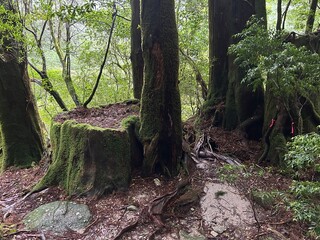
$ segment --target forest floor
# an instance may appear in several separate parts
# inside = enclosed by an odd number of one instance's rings
[[[169,239],[195,240],[208,239],[270,239],[281,240],[288,239],[299,240],[306,239],[307,226],[294,221],[292,215],[287,207],[288,203],[284,193],[288,193],[291,180],[274,169],[267,167],[256,166],[255,161],[261,153],[261,143],[247,139],[237,132],[227,132],[217,128],[211,128],[204,125],[201,131],[210,137],[214,152],[222,156],[228,156],[241,162],[241,166],[230,165],[218,158],[209,161],[201,160],[196,163],[189,159],[188,165],[189,175],[183,173],[172,179],[157,175],[146,178],[141,178],[138,172],[134,173],[132,181],[128,190],[124,192],[118,192],[98,198],[73,196],[69,198],[59,187],[52,187],[31,195],[22,201],[20,201],[29,189],[42,178],[47,168],[45,163],[28,169],[9,169],[0,176],[0,239],[52,239],[56,240],[65,239],[71,240],[82,239]],[[65,200],[87,204],[92,214],[91,223],[81,231],[69,231],[61,235],[56,235],[49,232],[31,231],[25,230],[22,220],[25,215],[39,206],[56,200]],[[204,209],[202,204],[206,194],[205,189],[206,184],[217,182],[232,186],[238,190],[240,196],[248,200],[253,214],[253,220],[245,225],[229,226],[221,231],[213,230],[211,225],[207,222],[203,213]],[[176,188],[187,176],[188,180],[188,189],[183,193],[172,198],[168,203],[164,204],[158,216],[151,218],[145,214],[144,210],[157,198],[173,192]],[[189,142],[194,141],[192,121],[185,124],[185,132]],[[263,197],[259,199],[253,196],[254,191],[270,200],[264,201]],[[15,204],[9,213],[8,206]],[[275,196],[270,193],[276,193],[280,193]]]

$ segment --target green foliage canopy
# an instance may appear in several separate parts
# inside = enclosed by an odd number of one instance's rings
[[[247,70],[245,77],[243,80],[244,83],[251,85],[255,88],[268,85],[276,96],[280,98],[293,96],[296,94],[307,96],[309,92],[314,90],[319,87],[318,77],[320,74],[320,57],[318,53],[311,52],[304,47],[297,47],[293,44],[284,40],[286,33],[267,30],[262,25],[259,20],[253,18],[248,24],[248,26],[243,32],[236,35],[235,37],[241,39],[238,43],[231,46],[229,52],[237,57],[235,61],[242,67]]]

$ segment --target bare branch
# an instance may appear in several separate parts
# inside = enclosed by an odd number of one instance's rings
[[[112,20],[112,25],[110,31],[107,47],[105,54],[104,59],[101,65],[99,73],[97,78],[96,83],[93,89],[91,94],[88,99],[87,99],[83,105],[86,108],[88,104],[92,101],[93,97],[95,94],[99,84],[103,71],[104,67],[106,63],[107,58],[110,46],[112,35],[114,28],[117,15],[117,9],[115,3],[114,6],[114,13],[112,14],[113,22]]]

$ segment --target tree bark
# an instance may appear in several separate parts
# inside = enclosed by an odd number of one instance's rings
[[[81,103],[75,89],[71,76],[71,68],[70,47],[71,37],[70,28],[70,24],[69,22],[65,23],[66,25],[66,48],[65,55],[62,50],[60,40],[61,42],[60,34],[57,34],[60,36],[56,37],[55,35],[54,28],[52,20],[48,20],[50,32],[53,41],[54,47],[59,58],[62,68],[62,76],[65,83],[68,91],[76,107],[80,107]]]
[[[139,99],[141,98],[142,87],[143,85],[143,71],[144,65],[141,46],[141,37],[140,14],[140,0],[131,0],[131,12],[132,10],[131,19],[131,59],[132,67],[133,85],[134,98]]]
[[[46,174],[32,190],[37,191],[46,187],[57,185],[65,189],[68,195],[80,195],[84,194],[97,196],[117,190],[123,190],[128,188],[131,176],[131,165],[129,137],[127,132],[123,129],[105,129],[91,126],[87,124],[79,124],[72,120],[68,120],[63,123],[54,123],[51,128],[51,136],[53,152],[53,160]]]
[[[281,30],[282,16],[282,0],[277,0],[277,19],[276,26],[276,30]]]
[[[256,115],[262,115],[263,103],[263,92],[259,88],[255,93],[251,87],[241,83],[241,82],[245,74],[243,70],[234,62],[234,56],[230,55],[228,57],[229,66],[228,71],[228,87],[225,111],[224,122],[223,124],[225,129],[230,130],[237,128],[237,126],[248,119]],[[256,12],[255,1],[233,1],[231,9],[232,9],[231,15],[233,19],[230,28],[231,35],[241,32],[245,27],[247,22],[250,18]],[[261,135],[253,136],[255,131],[257,130],[256,127],[250,130],[246,128],[246,133],[253,137],[257,138]],[[236,43],[238,39],[232,38],[228,41],[232,44]],[[265,14],[261,13],[259,14],[263,16]],[[262,127],[262,122],[259,126]]]
[[[27,72],[26,58],[18,42],[6,36],[7,32],[0,32],[0,38],[5,39],[4,43],[0,48],[0,134],[1,138],[0,143],[1,152],[0,153],[0,172],[6,170],[9,166],[26,167],[30,167],[32,163],[36,163],[40,161],[43,150],[43,144],[37,109],[34,100],[30,87],[29,78]],[[1,1],[7,9],[13,11],[13,9],[7,1]]]
[[[234,57],[228,54],[228,48],[231,44],[236,43],[237,39],[233,38],[233,35],[242,31],[245,27],[246,23],[253,14],[257,14],[261,18],[265,19],[265,0],[240,1],[234,0],[221,0],[209,1],[209,30],[210,46],[209,44],[210,73],[208,99],[205,103],[203,109],[206,115],[213,116],[213,125],[222,126],[226,129],[231,130],[237,128],[240,124],[248,119],[257,115],[263,115],[263,92],[261,89],[254,92],[252,88],[241,83],[244,73],[234,62]],[[251,136],[257,138],[261,135],[262,122],[257,121],[254,125],[247,128],[245,132]],[[221,115],[221,104],[225,108]],[[255,132],[260,132],[257,137]],[[219,109],[214,106],[219,106]],[[219,117],[216,117],[218,112]]]
[[[316,12],[318,4],[318,0],[312,0],[310,4],[310,8],[307,21],[306,25],[306,29],[305,33],[308,34],[306,33],[311,33],[313,28],[315,17]]]
[[[178,171],[178,165],[180,161],[182,153],[182,140],[181,109],[180,96],[178,86],[178,73],[179,61],[178,36],[174,8],[174,0],[142,0],[142,21],[143,43],[143,54],[145,65],[145,70],[144,85],[142,94],[141,117],[141,124],[140,133],[144,151],[143,174],[149,175],[157,171],[170,176],[176,175]]]
[[[230,44],[230,38],[231,38],[229,18],[231,17],[231,7],[232,0],[208,0],[209,14],[209,82],[209,88],[207,101],[205,103],[205,107],[209,107],[219,103],[222,101],[225,101],[228,84],[228,63],[227,51]]]

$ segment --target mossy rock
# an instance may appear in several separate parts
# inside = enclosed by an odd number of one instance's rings
[[[131,160],[130,141],[128,133],[125,129],[114,129],[95,127],[88,124],[81,124],[72,120],[68,120],[62,123],[54,122],[51,128],[51,137],[53,153],[53,159],[47,173],[33,189],[36,191],[49,186],[58,185],[65,189],[68,195],[79,195],[83,194],[98,195],[111,192],[115,190],[123,190],[128,188],[131,175]]]
[[[59,235],[60,235],[69,230],[81,232],[90,222],[92,216],[89,209],[87,205],[74,203],[75,202],[61,201],[57,201],[42,205],[26,215],[23,220],[27,230],[51,231]]]

